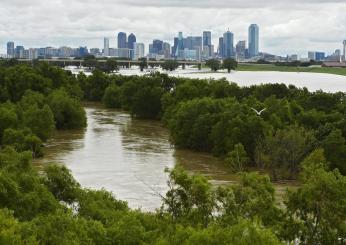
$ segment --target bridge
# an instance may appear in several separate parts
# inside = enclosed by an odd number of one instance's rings
[[[45,62],[49,64],[51,64],[63,67],[68,66],[77,66],[81,67],[86,62],[94,61],[96,63],[104,63],[108,60],[100,59],[101,60],[96,59],[94,60],[72,59],[40,59],[36,60],[22,59],[17,60],[21,63],[22,63]],[[198,61],[180,60],[176,60],[176,61],[184,70],[186,66],[196,66],[199,70],[207,63],[204,61]],[[123,67],[129,68],[134,65],[138,66],[143,62],[140,60],[116,60],[118,65],[118,66]],[[168,60],[162,60],[158,61],[154,60],[148,60],[146,61],[148,66],[159,66],[163,64],[164,62]]]

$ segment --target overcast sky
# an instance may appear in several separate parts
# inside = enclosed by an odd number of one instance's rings
[[[86,46],[103,48],[103,37],[111,37],[111,46],[116,47],[116,33],[122,31],[135,33],[138,41],[147,44],[153,39],[162,39],[171,43],[179,30],[183,32],[184,36],[193,35],[201,35],[203,30],[212,30],[213,43],[217,46],[217,39],[228,29],[234,33],[236,42],[247,38],[247,28],[252,23],[257,23],[260,28],[260,51],[283,55],[296,53],[304,57],[308,50],[320,50],[329,53],[342,48],[342,40],[346,38],[346,0],[0,0],[0,53],[5,53],[6,41],[14,41],[16,45],[24,45],[25,47],[58,46],[68,45],[74,47],[81,45]]]

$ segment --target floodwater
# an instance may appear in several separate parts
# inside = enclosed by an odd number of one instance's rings
[[[269,83],[282,83],[288,85],[294,85],[299,88],[305,87],[310,91],[322,90],[326,92],[346,92],[346,76],[320,73],[298,72],[261,71],[233,71],[229,74],[226,70],[221,70],[217,72],[212,72],[208,69],[199,70],[188,66],[185,70],[179,69],[175,71],[169,72],[158,69],[161,73],[166,73],[170,76],[205,79],[220,79],[224,78],[229,81],[237,83],[240,86],[247,86],[264,84]],[[121,69],[118,73],[125,75],[143,75],[136,66],[129,69]]]
[[[217,184],[229,183],[237,180],[237,176],[232,175],[228,166],[222,161],[207,154],[184,150],[176,150],[169,140],[168,130],[163,127],[159,121],[141,120],[132,119],[128,113],[104,108],[100,105],[89,105],[85,107],[87,115],[88,125],[85,130],[71,131],[58,131],[46,145],[44,158],[36,160],[36,164],[57,163],[65,164],[72,172],[77,181],[84,187],[95,189],[103,188],[114,193],[117,198],[128,201],[130,207],[151,211],[160,207],[161,201],[159,194],[164,194],[167,190],[167,175],[164,171],[166,167],[171,168],[176,164],[181,164],[189,171],[201,173],[210,178],[211,182]]]

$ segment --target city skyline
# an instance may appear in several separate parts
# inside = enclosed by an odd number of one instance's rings
[[[102,47],[102,41],[104,36],[112,38],[109,46],[115,46],[112,39],[116,33],[126,29],[128,33],[136,33],[137,39],[147,45],[155,38],[165,41],[170,41],[177,31],[181,30],[186,36],[192,36],[201,35],[200,30],[213,30],[212,43],[217,44],[218,38],[229,28],[235,35],[235,41],[246,40],[248,23],[257,23],[261,28],[261,51],[279,55],[296,54],[306,56],[307,50],[319,50],[330,53],[339,48],[340,40],[346,39],[346,18],[344,14],[346,10],[346,3],[340,0],[326,1],[315,0],[297,1],[273,0],[263,1],[215,0],[212,4],[208,1],[191,1],[187,3],[180,0],[159,1],[155,0],[143,2],[136,0],[132,0],[124,2],[117,0],[113,1],[101,0],[94,5],[93,1],[65,0],[50,2],[39,0],[28,1],[18,0],[3,0],[0,12],[2,17],[0,21],[0,39],[1,53],[5,53],[4,47],[8,41],[12,40],[19,44],[32,47],[49,46],[75,46]]]

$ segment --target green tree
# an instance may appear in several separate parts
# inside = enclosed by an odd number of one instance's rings
[[[30,128],[32,132],[44,141],[48,139],[51,135],[53,131],[55,128],[54,116],[52,112],[52,111],[48,105],[44,105],[42,109],[41,109],[36,106],[32,106],[25,110],[23,114],[23,120],[24,126]]]
[[[102,101],[105,106],[109,108],[121,108],[121,102],[120,98],[121,92],[121,88],[115,84],[112,84],[108,86],[103,97]]]
[[[171,71],[175,70],[179,67],[179,63],[175,60],[165,60],[167,61],[163,61],[165,62],[161,64],[162,69]]]
[[[139,64],[140,70],[142,73],[144,69],[148,67],[147,60],[146,58],[140,58],[139,60],[140,62]]]
[[[323,146],[327,160],[330,161],[331,165],[331,169],[338,168],[341,173],[345,175],[346,175],[346,141],[342,134],[341,130],[333,130],[325,139],[323,142]]]
[[[216,71],[215,72],[221,68],[221,64],[220,60],[214,59],[209,59],[208,61],[207,59],[206,66],[208,66],[212,71]]]
[[[45,178],[44,182],[50,192],[55,196],[57,200],[63,201],[70,204],[77,200],[80,186],[73,177],[71,173],[65,166],[59,165],[54,165],[50,164],[50,165],[45,166]]]
[[[63,90],[57,90],[48,96],[49,106],[53,112],[57,130],[58,129],[77,129],[82,128],[86,126],[86,115],[84,110],[76,99],[70,98],[67,93]]]
[[[227,156],[226,161],[227,162],[230,164],[233,171],[240,172],[244,171],[248,164],[250,159],[248,157],[243,145],[240,143],[235,145],[233,150],[229,152]]]
[[[237,61],[233,59],[229,58],[228,58],[224,60],[223,61],[222,66],[223,68],[228,70],[228,74],[229,72],[230,74],[231,70],[235,70],[237,67]]]
[[[340,243],[340,239],[344,239],[346,232],[346,207],[345,203],[346,197],[346,177],[342,176],[338,171],[328,172],[322,169],[316,169],[313,175],[309,176],[302,185],[297,190],[293,190],[288,193],[288,199],[286,203],[288,217],[283,236],[286,240],[293,241],[297,239],[304,244],[336,244]]]

